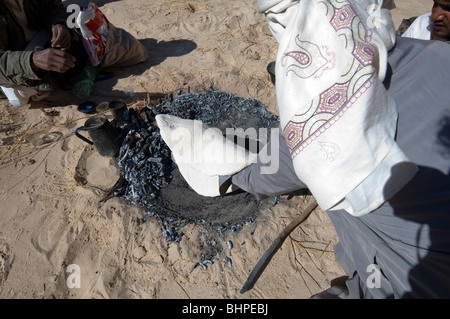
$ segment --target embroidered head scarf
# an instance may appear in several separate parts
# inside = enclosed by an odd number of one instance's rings
[[[279,45],[276,61],[276,87],[281,126],[292,157],[296,174],[308,187],[323,210],[343,209],[356,216],[364,215],[381,205],[409,181],[416,172],[416,166],[411,163],[395,142],[397,115],[396,105],[382,84],[387,68],[387,51],[395,45],[395,29],[389,11],[381,8],[382,0],[258,0],[258,10],[266,14],[269,26]]]

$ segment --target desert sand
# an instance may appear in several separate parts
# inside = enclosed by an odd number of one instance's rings
[[[293,232],[273,258],[253,289],[241,295],[240,290],[251,270],[274,239],[288,223],[296,217],[311,197],[306,195],[281,196],[278,205],[260,210],[254,222],[237,231],[228,233],[223,239],[233,241],[232,248],[223,243],[223,253],[231,259],[232,263],[222,261],[222,255],[205,269],[198,266],[200,249],[198,239],[203,235],[198,224],[185,225],[183,239],[178,243],[165,241],[158,221],[151,218],[143,222],[144,210],[115,197],[105,202],[99,201],[118,179],[118,173],[113,159],[100,156],[93,147],[74,136],[75,129],[83,124],[87,116],[77,111],[77,100],[72,96],[37,108],[30,107],[14,108],[5,100],[0,101],[0,227],[0,298],[75,298],[190,299],[203,298],[226,299],[305,299],[330,287],[333,281],[346,275],[335,260],[333,249],[338,239],[326,213],[318,209],[299,227]],[[149,54],[149,61],[129,68],[113,70],[115,77],[96,84],[92,100],[97,102],[134,98],[133,93],[157,92],[164,93],[186,88],[195,93],[211,86],[218,90],[261,101],[272,113],[277,114],[275,89],[266,70],[267,64],[275,58],[277,47],[263,15],[257,13],[255,0],[232,1],[210,0],[169,1],[157,0],[96,1],[102,11],[115,26],[124,29],[142,42]],[[397,8],[391,11],[397,27],[402,19],[428,12],[433,0],[396,0]],[[79,289],[67,282],[73,270],[69,265],[77,265],[80,272]],[[86,3],[82,1],[65,1],[65,3]]]

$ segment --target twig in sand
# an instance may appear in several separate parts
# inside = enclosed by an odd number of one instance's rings
[[[175,272],[173,268],[173,267],[175,264],[176,263],[183,260],[186,261],[191,262],[191,261],[184,259],[178,259],[170,265],[170,269],[172,274],[173,280],[179,287],[184,293],[187,297],[189,299],[191,299],[187,292],[186,291],[176,279],[175,276]]]
[[[319,288],[322,288],[320,284],[315,278],[303,265],[298,258],[295,249],[295,245],[299,246],[300,247],[305,251],[309,258],[312,262],[317,270],[325,276],[324,272],[320,269],[314,261],[312,257],[304,246],[299,242],[295,240],[290,236],[291,245],[294,255],[294,262],[298,272],[303,281],[311,295],[313,294],[309,286],[305,280],[302,274],[301,270],[304,270],[309,276],[316,284]],[[298,266],[299,265],[301,266],[300,270]]]
[[[315,278],[312,274],[310,274],[300,261],[297,255],[296,251],[295,246],[300,247],[308,256],[314,265],[316,269],[326,277],[326,275],[316,263],[307,249],[319,250],[318,248],[306,247],[302,244],[302,241],[293,238],[289,236],[294,257],[294,262],[295,266],[303,281],[311,295],[313,294],[310,288],[302,274],[302,270],[304,270],[316,284],[320,288],[322,288],[319,282]],[[320,250],[321,254],[320,254],[319,258],[321,258],[325,252],[333,253],[333,251],[327,250],[332,242],[331,239],[326,245],[326,247],[322,250]],[[316,243],[325,244],[324,242],[314,242]],[[303,241],[304,242],[311,242],[309,241]],[[300,266],[302,268],[299,268],[299,264]]]
[[[306,253],[318,271],[324,275],[325,276],[324,272],[318,267],[311,255],[305,247],[298,241],[293,240],[292,237],[290,237],[291,241],[292,241]]]
[[[303,281],[303,282],[307,288],[310,294],[312,295],[312,292],[302,274],[301,270],[306,268],[304,268],[304,267],[297,258],[296,251],[295,253],[295,248],[291,237],[290,236],[291,242],[291,246],[294,254],[294,258],[295,262],[294,263],[298,273]],[[300,269],[298,266],[299,264],[301,267]]]
[[[123,187],[126,182],[126,181],[121,175],[119,178],[109,191],[98,201],[101,203],[103,203],[112,198],[116,196],[114,195],[115,191]]]
[[[324,253],[328,250],[327,249],[331,243],[333,241],[330,240],[325,248],[322,252],[320,256],[318,257],[321,258],[323,254]],[[332,250],[331,252],[333,252]]]
[[[7,157],[11,155],[15,150],[19,151],[21,146],[28,140],[33,136],[46,132],[50,132],[52,129],[57,128],[64,125],[70,124],[77,121],[88,118],[90,117],[88,116],[78,118],[74,119],[61,123],[46,127],[33,131],[31,129],[25,130],[22,134],[18,136],[18,140],[13,143],[15,144],[12,144],[10,149],[4,154],[0,156],[0,161],[2,161]]]
[[[273,256],[276,252],[281,246],[285,240],[294,229],[305,220],[318,205],[315,199],[313,200],[298,217],[294,220],[287,226],[283,230],[273,242],[271,246],[269,247],[261,258],[256,265],[243,286],[240,292],[242,294],[249,290],[253,288],[254,285],[270,261]]]
[[[17,182],[12,186],[9,187],[6,191],[7,193],[14,188],[20,184],[28,178],[34,173],[35,173],[38,168],[40,168],[43,163],[47,161],[47,158],[50,153],[56,145],[55,143],[49,150],[40,163],[34,168],[32,172],[27,175],[22,179]]]

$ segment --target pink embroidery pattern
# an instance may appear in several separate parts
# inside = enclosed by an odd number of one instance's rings
[[[374,83],[376,75],[372,70],[365,70],[364,68],[371,65],[375,55],[375,47],[369,43],[372,37],[372,33],[363,22],[358,13],[347,1],[328,0],[323,2],[333,13],[330,23],[339,35],[346,50],[353,55],[356,65],[352,75],[342,75],[342,82],[337,82],[320,94],[318,98],[314,99],[305,114],[294,115],[283,130],[286,141],[291,153],[291,157],[294,158],[341,118],[348,109],[353,106],[363,93],[367,91]],[[317,55],[309,55],[307,60],[301,55],[294,51],[285,55],[294,58],[299,63],[308,61],[309,65],[313,64],[312,58]],[[330,61],[335,61],[335,57],[328,60],[321,53],[318,60],[325,59],[327,63],[322,62],[312,75],[317,73],[318,69],[322,68]],[[351,83],[358,83],[358,87],[353,87],[351,93],[349,89]],[[321,77],[323,71],[314,77]],[[333,56],[326,50],[328,57]],[[295,42],[299,44],[298,35]]]
[[[320,73],[315,76],[314,78],[320,78],[323,74],[325,71],[335,68],[336,56],[334,52],[329,52],[329,50],[328,46],[322,46],[322,48],[325,52],[325,55],[329,57],[327,65],[326,65],[321,69]]]
[[[289,121],[283,131],[288,147],[291,153],[291,157],[294,158],[303,150],[307,147],[318,137],[338,121],[344,114],[360,97],[365,91],[371,87],[375,79],[375,75],[371,75],[373,76],[367,81],[359,89],[342,108],[335,110],[334,115],[328,120],[323,120],[324,124],[322,125],[316,130],[312,132],[305,132],[304,129],[308,121],[302,122]]]
[[[308,41],[302,41],[298,35],[295,40],[298,50],[286,52],[282,62],[283,66],[293,59],[295,63],[290,64],[287,68],[287,73],[292,72],[297,76],[304,79],[308,78],[316,74],[320,70],[324,68],[328,69],[335,64],[334,60],[335,56],[329,53],[326,46],[325,48],[326,54],[329,58],[327,59],[322,53],[318,45]]]
[[[353,52],[354,57],[364,66],[370,65],[371,64],[375,54],[375,49],[372,45],[364,43],[360,41],[356,41],[355,46]]]
[[[335,30],[337,30],[345,28],[351,28],[354,19],[356,15],[352,8],[348,5],[346,5],[341,8],[337,9],[338,8],[333,8],[335,9],[333,17],[330,21]]]
[[[287,56],[290,56],[296,60],[299,64],[304,65],[308,65],[311,60],[310,56],[304,52],[298,51],[294,51],[286,53]]]

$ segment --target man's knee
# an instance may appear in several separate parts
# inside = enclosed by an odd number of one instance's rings
[[[37,101],[42,99],[48,96],[50,92],[39,93],[39,92],[32,88],[24,86],[6,87],[1,86],[1,88],[4,93],[6,97],[13,106],[18,107],[27,106],[30,102],[31,99]]]

